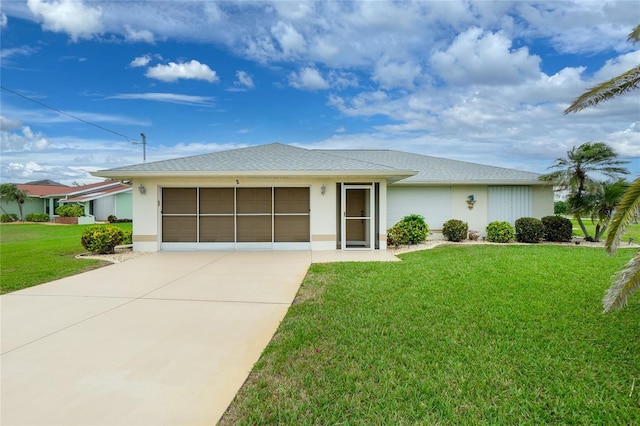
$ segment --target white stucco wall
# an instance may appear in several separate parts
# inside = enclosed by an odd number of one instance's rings
[[[470,186],[458,186],[452,187],[451,210],[452,214],[451,219],[458,219],[468,223],[469,230],[476,230],[480,232],[484,232],[487,224],[488,216],[488,198],[486,186]],[[470,210],[467,201],[469,195],[473,195],[476,202]]]

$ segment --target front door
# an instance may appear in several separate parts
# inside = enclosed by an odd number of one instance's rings
[[[375,225],[374,214],[374,185],[343,185],[341,205],[342,207],[342,220],[341,247],[344,249],[368,249],[370,250],[374,248]]]

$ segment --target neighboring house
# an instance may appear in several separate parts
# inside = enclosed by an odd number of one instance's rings
[[[312,150],[276,143],[97,171],[94,175],[133,182],[133,233],[134,251],[176,250],[304,249],[319,250],[352,249],[386,249],[386,230],[407,214],[422,214],[432,230],[439,230],[447,219],[455,218],[468,222],[470,228],[484,233],[487,223],[496,220],[514,221],[520,217],[541,217],[553,214],[553,188],[538,180],[538,174],[389,150]]]
[[[16,184],[18,188],[26,192],[28,196],[23,205],[23,212],[25,216],[30,213],[48,213],[52,221],[55,214],[55,210],[60,204],[69,203],[76,203],[85,206],[85,213],[99,221],[106,221],[109,215],[114,215],[122,219],[132,217],[132,187],[113,180],[80,186],[67,186],[48,180],[42,180],[21,184]],[[8,213],[18,214],[18,208],[15,202],[7,202],[2,200],[2,209]]]

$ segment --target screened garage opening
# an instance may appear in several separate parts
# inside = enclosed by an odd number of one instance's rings
[[[229,187],[203,188],[163,188],[161,206],[162,226],[162,249],[310,249],[310,187],[261,187],[247,188]]]

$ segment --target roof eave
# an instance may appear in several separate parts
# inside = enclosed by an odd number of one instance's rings
[[[135,178],[185,177],[292,177],[324,177],[345,176],[380,177],[397,180],[413,176],[418,173],[414,171],[402,170],[323,170],[311,171],[307,170],[293,171],[244,171],[240,170],[236,171],[126,171],[104,170],[90,173],[94,176],[112,178],[120,180],[129,180]]]
[[[485,180],[463,181],[455,181],[451,180],[443,181],[412,181],[414,180],[396,182],[394,186],[457,186],[461,185],[470,186],[491,186],[506,185],[511,186],[515,185],[538,186],[554,186],[548,182],[546,182],[533,179],[535,180]]]

